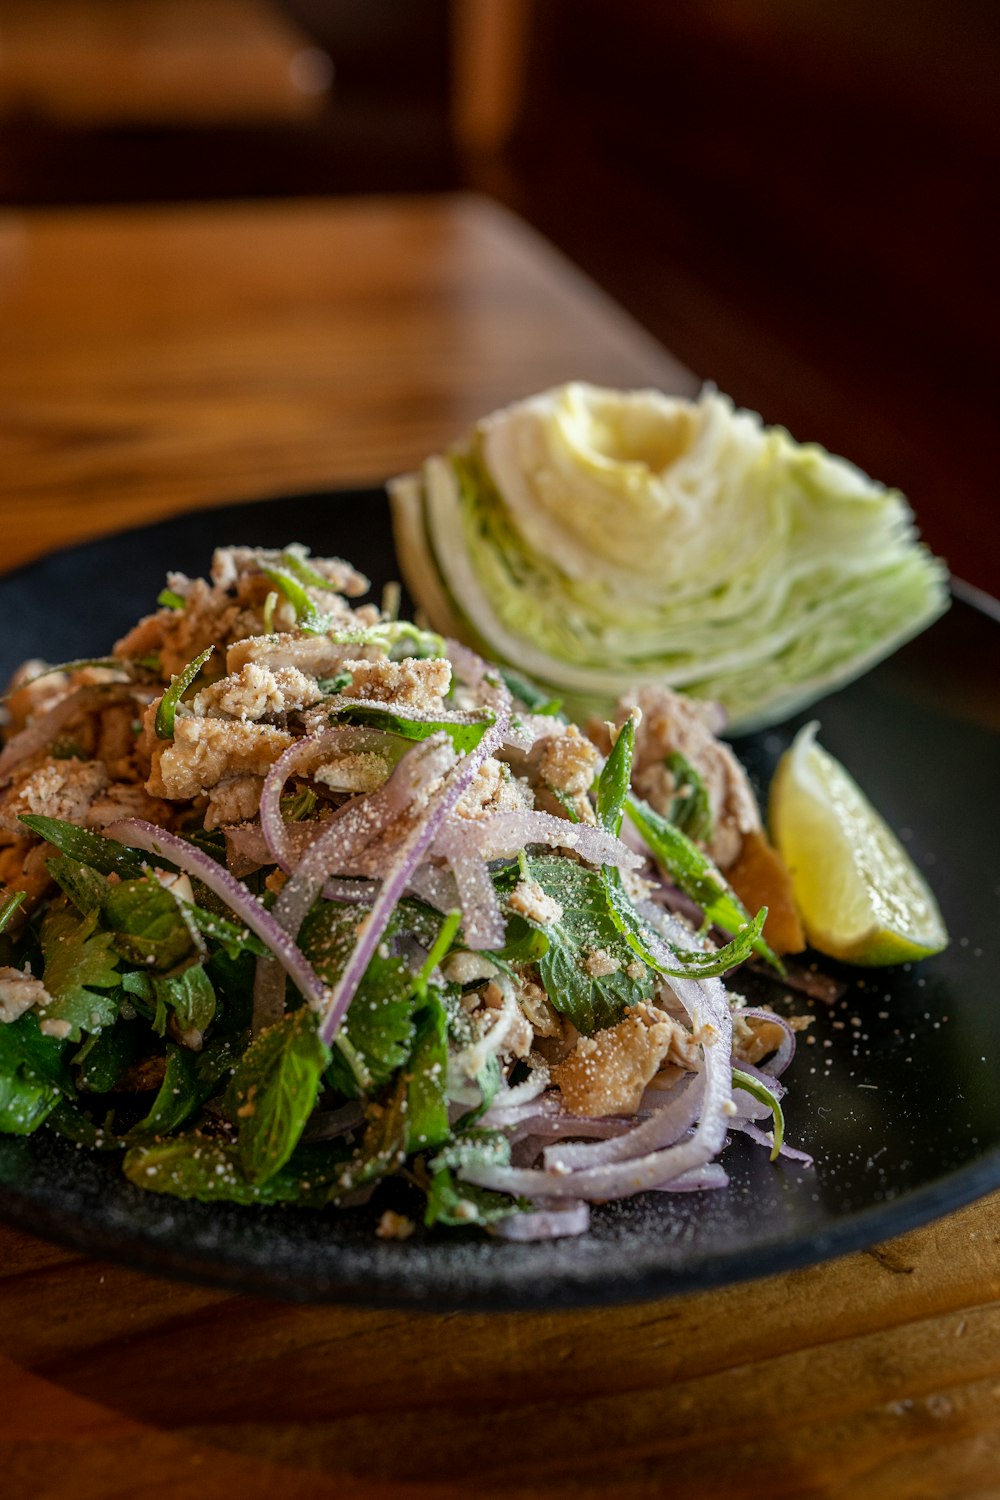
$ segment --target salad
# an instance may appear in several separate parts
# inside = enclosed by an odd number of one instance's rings
[[[171,574],[158,606],[100,660],[24,664],[7,694],[0,766],[0,1132],[46,1131],[118,1157],[129,1181],[147,1191],[239,1204],[355,1205],[401,1181],[406,1209],[376,1213],[379,1234],[403,1238],[416,1227],[484,1227],[509,1240],[584,1233],[592,1204],[648,1191],[712,1190],[728,1181],[720,1156],[732,1131],[745,1132],[771,1154],[806,1158],[783,1141],[782,1077],[806,1019],[751,1006],[721,980],[750,960],[781,974],[782,954],[804,946],[783,864],[768,843],[746,774],[719,737],[716,707],[647,683],[581,731],[530,681],[396,615],[393,600],[353,605],[369,585],[349,564],[290,545],[281,552],[234,546],[215,551],[209,580]]]

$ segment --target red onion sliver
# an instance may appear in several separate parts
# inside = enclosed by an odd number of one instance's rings
[[[582,1235],[588,1231],[590,1223],[590,1207],[584,1200],[515,1214],[498,1221],[491,1229],[497,1237],[510,1241],[519,1242],[536,1241]]]
[[[498,710],[496,723],[483,737],[476,749],[468,752],[451,771],[425,815],[404,840],[395,864],[385,872],[378,896],[363,923],[361,933],[330,998],[320,1030],[320,1037],[329,1044],[335,1035],[396,905],[407,887],[411,876],[430,848],[444,820],[467,789],[484,759],[498,747],[506,727],[506,714]],[[423,743],[425,747],[433,747],[438,736],[433,736]]]
[[[675,1143],[692,1127],[698,1116],[704,1094],[704,1077],[700,1074],[678,1085],[667,1103],[639,1125],[616,1137],[594,1143],[570,1143],[548,1147],[543,1155],[546,1170],[561,1172],[577,1170],[606,1162],[630,1160]]]
[[[767,1064],[761,1068],[761,1072],[772,1079],[777,1079],[787,1068],[795,1056],[796,1044],[795,1034],[787,1020],[769,1010],[758,1008],[748,1008],[738,1012],[744,1019],[753,1018],[775,1023],[783,1030],[784,1035],[777,1051]]]
[[[143,820],[125,819],[105,827],[104,834],[124,844],[163,858],[197,879],[222,899],[245,925],[267,945],[312,1008],[322,1012],[328,1005],[330,992],[298,947],[252,894],[233,876],[211,857],[179,837]]]
[[[569,848],[594,865],[608,864],[626,869],[636,869],[643,861],[619,839],[601,829],[583,824],[572,824],[568,820],[537,810],[501,812],[482,819],[466,819],[463,833],[484,859],[512,858],[528,845],[537,844]]]

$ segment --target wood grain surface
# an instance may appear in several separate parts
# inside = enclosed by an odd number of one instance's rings
[[[436,1316],[283,1305],[154,1279],[0,1229],[0,1494],[78,1500],[131,1497],[438,1500],[490,1497],[826,1497],[830,1500],[983,1500],[1000,1495],[1000,1194],[874,1250],[776,1278],[664,1302],[566,1313]],[[692,389],[692,379],[526,230],[486,203],[468,200],[8,216],[0,222],[0,554],[4,567],[76,538],[207,503],[382,475],[413,462],[493,405],[568,376]]]

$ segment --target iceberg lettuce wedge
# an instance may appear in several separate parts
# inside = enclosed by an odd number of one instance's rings
[[[605,712],[625,686],[656,682],[723,703],[737,732],[774,723],[855,677],[926,626],[947,607],[947,569],[920,544],[905,499],[814,444],[801,445],[709,388],[695,402],[650,391],[620,393],[574,383],[514,405],[477,423],[465,444],[390,485],[399,553],[408,586],[436,629],[468,639],[486,653],[528,673],[563,697],[571,713]]]

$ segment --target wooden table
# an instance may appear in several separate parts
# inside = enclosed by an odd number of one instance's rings
[[[404,1497],[408,1500],[464,1500],[467,1496],[766,1497],[915,1500],[1000,1495],[1000,1195],[870,1252],[761,1282],[640,1307],[544,1315],[430,1316],[286,1306],[160,1281],[0,1230],[0,1452],[5,1494],[95,1500],[99,1497]],[[570,376],[690,390],[693,379],[526,230],[486,203],[464,200],[8,216],[0,222],[0,540],[4,567],[87,535],[211,502],[383,475],[415,461],[496,404]]]

